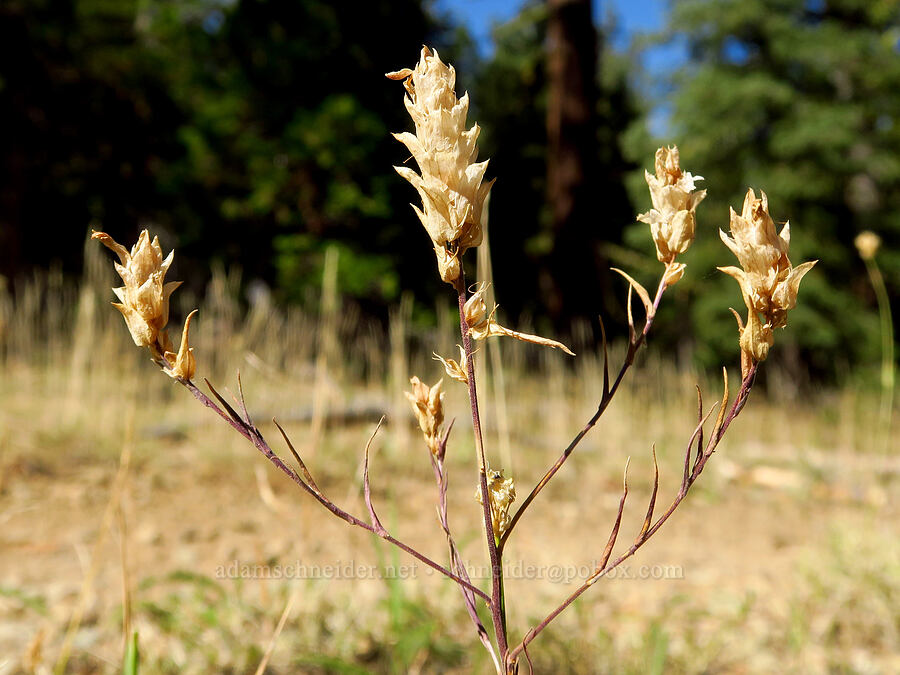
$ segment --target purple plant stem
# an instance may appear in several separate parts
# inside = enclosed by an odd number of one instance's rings
[[[699,477],[731,422],[740,414],[746,402],[755,379],[759,363],[754,363],[743,380],[741,388],[729,412],[723,420],[721,427],[715,430],[701,456],[697,459],[691,472],[685,474],[681,486],[672,503],[668,508],[647,531],[637,537],[632,546],[617,558],[592,574],[587,580],[536,626],[527,632],[521,643],[509,651],[506,662],[508,671],[514,667],[519,654],[527,649],[527,645],[570,605],[601,578],[630,557],[659,530],[685,499],[691,487]],[[689,462],[693,443],[702,428],[704,417],[695,429],[687,445],[685,464]],[[618,511],[620,516],[624,505],[624,495]],[[614,535],[610,541],[614,543]]]
[[[441,565],[387,533],[379,533],[375,527],[344,511],[324,496],[320,491],[309,486],[293,469],[289,467],[274,453],[257,428],[243,421],[232,408],[220,398],[225,410],[221,408],[190,381],[179,379],[178,381],[186,387],[198,401],[215,412],[240,434],[246,438],[274,465],[333,514],[348,523],[359,527],[379,536],[483,599],[490,604],[491,598],[482,590],[448,570]]]
[[[652,307],[652,313],[646,319],[642,331],[631,339],[625,359],[611,388],[605,389],[595,413],[564,450],[557,460],[548,470],[515,512],[505,533],[500,542],[500,553],[503,548],[522,515],[541,491],[563,465],[583,438],[592,429],[603,414],[611,402],[627,372],[633,363],[637,351],[645,341],[651,327],[666,287],[661,279]]]
[[[490,609],[501,659],[505,661],[508,648],[503,600],[501,554],[493,532],[490,499],[487,481],[485,456],[477,395],[472,347],[468,324],[465,316],[466,288],[464,274],[462,270],[456,284],[461,335],[467,366],[467,380],[477,455],[478,454],[480,491],[483,510],[484,525],[491,567],[491,577],[492,585]]]
[[[453,425],[452,420],[441,442],[437,456],[430,454],[430,458],[438,488],[438,515],[440,524],[446,536],[451,560],[451,571],[455,571],[463,579],[470,581],[469,577],[462,559],[451,533],[449,525],[447,498],[448,481],[444,468],[444,460],[448,438]],[[474,596],[468,588],[460,587],[466,609],[475,627],[480,640],[490,655],[497,672],[501,673],[500,663],[492,644],[486,628],[478,616]]]

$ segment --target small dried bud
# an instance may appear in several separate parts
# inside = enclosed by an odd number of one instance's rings
[[[539,336],[518,332],[499,325],[494,318],[497,307],[496,304],[489,314],[484,299],[487,288],[486,284],[481,284],[464,305],[463,313],[469,328],[469,334],[476,340],[482,340],[490,337],[505,336],[529,343],[560,349],[571,356],[576,355],[570,349],[560,342]]]
[[[740,216],[730,209],[732,238],[720,230],[720,238],[736,256],[744,269],[733,267],[717,268],[736,279],[740,285],[744,301],[749,311],[747,325],[741,332],[741,347],[743,352],[749,354],[757,361],[764,360],[773,341],[772,330],[787,325],[787,312],[795,307],[800,281],[817,261],[805,262],[794,269],[788,257],[790,226],[786,222],[780,234],[776,233],[774,222],[769,214],[767,196],[763,191],[758,200],[753,190],[748,189]]]
[[[481,214],[485,199],[494,181],[482,183],[488,162],[477,162],[477,140],[480,130],[477,124],[466,131],[466,120],[469,102],[467,93],[457,100],[455,92],[455,70],[441,61],[437,53],[423,47],[419,62],[413,70],[408,68],[387,74],[388,78],[403,81],[407,93],[404,103],[415,124],[416,134],[402,133],[393,135],[408,148],[419,166],[420,175],[405,167],[394,168],[414,186],[422,199],[423,208],[413,207],[433,242],[442,280],[452,284],[460,275],[459,257],[469,248],[477,246],[482,242]]]
[[[697,205],[706,197],[706,189],[695,193],[695,181],[703,180],[702,176],[694,176],[688,172],[683,172],[679,163],[679,152],[676,146],[658,148],[655,159],[655,177],[645,170],[645,177],[650,190],[653,209],[649,212],[638,215],[638,220],[651,225],[651,234],[656,247],[658,259],[662,262],[668,264],[672,263],[678,255],[685,252],[693,241],[695,234],[695,212]],[[672,272],[668,286],[677,281],[676,274]]]
[[[881,245],[881,238],[874,232],[867,230],[862,232],[854,239],[854,243],[859,253],[860,257],[864,260],[869,260],[873,259]]]
[[[410,402],[424,436],[426,443],[434,456],[440,455],[441,435],[441,428],[444,420],[443,405],[442,379],[430,388],[420,381],[418,377],[414,376],[409,380],[412,387],[412,392],[404,392]]]
[[[471,295],[465,303],[463,312],[467,325],[471,328],[485,325],[489,318],[487,311],[487,306],[484,299],[487,289],[487,285],[483,283],[478,286],[476,291]]]
[[[115,268],[124,283],[124,287],[112,288],[121,303],[112,303],[123,315],[130,333],[137,346],[155,346],[168,320],[169,296],[182,282],[164,283],[164,277],[173,260],[174,250],[164,260],[157,236],[151,242],[147,230],[143,230],[130,253],[106,233],[94,231],[91,238],[98,240],[117,254],[121,264],[115,262]]]
[[[664,283],[666,287],[672,286],[673,285],[682,278],[686,265],[683,263],[672,262],[672,263],[667,264],[664,276]]]
[[[496,471],[487,469],[487,484],[491,507],[492,528],[495,538],[501,539],[508,529],[511,519],[509,515],[509,507],[515,501],[516,495],[515,486],[513,478],[504,478],[502,470]],[[476,488],[475,495],[476,501],[483,506],[480,484]]]
[[[185,320],[180,346],[177,354],[167,351],[165,353],[165,358],[171,367],[166,371],[171,377],[188,381],[193,378],[196,368],[196,361],[193,352],[195,351],[189,345],[189,336],[190,324],[193,318],[199,311],[195,309],[188,316]]]
[[[446,359],[435,353],[434,358],[442,363],[448,376],[455,380],[459,381],[465,384],[468,383],[467,359],[463,347],[458,345],[460,356],[459,362],[452,359]]]

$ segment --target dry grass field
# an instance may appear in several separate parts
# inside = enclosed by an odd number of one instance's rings
[[[82,287],[72,287],[53,274],[39,277],[16,298],[0,298],[0,673],[121,673],[124,634],[138,631],[142,673],[255,673],[287,608],[266,673],[487,672],[491,669],[452,584],[331,516],[277,473],[252,447],[167,378],[132,344],[121,318],[108,305],[113,278],[101,251],[93,252]],[[799,398],[770,371],[767,390],[756,390],[688,500],[661,532],[619,574],[599,583],[529,648],[538,673],[900,673],[900,460],[877,425],[877,395],[850,387]],[[411,373],[431,383],[442,374],[429,352],[452,353],[456,339],[448,308],[439,308],[440,330],[418,328],[410,322],[408,302],[398,309],[387,335],[362,323],[352,310],[334,308],[319,319],[274,311],[261,299],[246,315],[231,301],[234,279],[217,273],[202,303],[183,294],[172,324],[196,303],[202,309],[194,328],[199,375],[235,392],[238,368],[253,418],[281,420],[325,492],[354,514],[365,515],[360,465],[363,447],[383,411],[388,421],[373,444],[370,474],[382,521],[394,533],[442,562],[447,552],[436,520],[434,483],[427,455],[402,392]],[[677,491],[683,447],[696,421],[694,382],[700,380],[710,402],[720,394],[718,375],[679,371],[650,342],[614,404],[520,525],[506,553],[511,634],[519,636],[572,590],[602,551],[618,499],[625,460],[631,455],[630,485],[634,498],[624,517],[622,541],[639,528],[652,481],[651,442],[659,450],[662,502]],[[552,352],[526,367],[527,344],[502,344],[505,369],[481,374],[489,450],[525,494],[593,411],[600,392],[600,360],[586,335],[572,367]],[[450,522],[476,580],[487,557],[480,536],[473,449],[463,386],[447,381],[446,414],[457,417],[448,453]],[[275,449],[282,448],[273,424],[259,422]]]

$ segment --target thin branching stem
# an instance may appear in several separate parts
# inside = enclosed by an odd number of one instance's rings
[[[490,604],[492,599],[485,592],[408,545],[384,531],[380,532],[375,526],[365,522],[340,508],[326,497],[319,489],[306,483],[296,471],[284,463],[270,447],[257,427],[249,423],[243,418],[207,383],[221,406],[200,391],[192,381],[178,379],[203,405],[213,410],[234,429],[248,440],[274,465],[294,482],[334,515],[348,523],[366,530],[377,535],[470,591]]]
[[[456,284],[461,334],[467,367],[467,381],[473,424],[474,434],[479,467],[479,486],[483,510],[484,526],[490,561],[492,586],[490,603],[492,618],[501,659],[505,659],[508,647],[507,642],[503,597],[501,553],[493,532],[490,497],[487,481],[487,469],[477,395],[472,344],[464,309],[466,298],[465,274],[461,272]]]
[[[447,540],[451,564],[449,569],[467,581],[471,581],[449,527],[447,496],[448,482],[447,475],[444,469],[444,460],[448,438],[453,425],[452,420],[442,439],[437,454],[430,454],[431,463],[433,468],[438,489],[438,518]],[[498,657],[485,627],[478,615],[474,595],[467,587],[459,586],[466,609],[476,629],[479,639],[490,655],[498,675],[502,673]]]
[[[514,514],[506,531],[500,542],[500,552],[502,550],[519,520],[533,501],[555,474],[563,465],[584,437],[595,425],[610,404],[627,372],[634,361],[635,356],[639,348],[643,345],[650,330],[657,311],[661,302],[666,286],[663,278],[659,283],[655,298],[652,305],[652,311],[648,313],[642,331],[631,337],[624,361],[612,386],[608,389],[604,385],[604,391],[597,409],[595,413],[573,439],[524,500]],[[604,359],[606,359],[605,338],[604,333]]]
[[[704,451],[698,458],[690,472],[685,474],[680,487],[669,507],[662,513],[651,527],[647,528],[646,523],[630,547],[611,562],[607,562],[616,538],[627,491],[627,480],[624,487],[616,521],[608,542],[603,561],[591,576],[538,624],[527,632],[522,641],[515,647],[509,650],[506,661],[508,670],[514,668],[518,656],[526,650],[528,645],[560,614],[600,579],[636,553],[667,521],[686,497],[692,485],[696,482],[730,424],[740,413],[746,402],[754,382],[759,364],[754,363],[743,380],[740,391],[724,420],[711,436]],[[687,444],[685,464],[689,464],[693,446],[711,413],[712,409],[697,424]],[[654,488],[651,500],[655,501],[658,473],[654,482]]]

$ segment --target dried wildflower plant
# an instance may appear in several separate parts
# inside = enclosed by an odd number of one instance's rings
[[[448,377],[465,385],[470,402],[478,477],[476,489],[491,572],[489,589],[472,583],[449,527],[445,459],[452,423],[445,428],[443,379],[430,387],[414,376],[406,394],[420,428],[436,480],[438,521],[448,543],[448,562],[443,565],[390,534],[377,516],[369,484],[369,450],[374,433],[364,449],[363,491],[367,517],[358,517],[339,507],[324,494],[282,428],[276,424],[295,465],[277,455],[248,414],[239,380],[237,410],[207,382],[211,397],[198,390],[192,380],[197,365],[187,337],[193,312],[185,321],[180,349],[173,353],[166,331],[169,297],[178,284],[164,281],[173,254],[163,259],[159,241],[144,231],[130,252],[103,232],[92,235],[118,255],[117,269],[125,286],[113,289],[120,302],[116,303],[137,346],[148,347],[155,362],[253,445],[282,472],[334,516],[378,536],[455,582],[479,639],[489,653],[497,673],[515,673],[530,644],[566,608],[605,575],[634,554],[667,522],[695,484],[734,419],[740,414],[748,398],[758,370],[774,343],[774,329],[787,325],[787,312],[796,305],[800,281],[816,262],[792,266],[788,257],[789,225],[776,232],[765,194],[748,190],[740,216],[731,210],[730,235],[719,233],[742,266],[719,268],[739,282],[748,313],[746,324],[739,318],[742,379],[735,399],[730,396],[726,369],[721,400],[707,410],[698,391],[697,422],[685,446],[680,488],[660,515],[656,513],[659,479],[655,448],[652,490],[641,526],[629,545],[615,552],[628,491],[627,468],[617,514],[595,569],[543,619],[511,642],[507,628],[502,561],[504,548],[524,514],[608,408],[648,336],[665,292],[684,275],[685,265],[676,259],[689,248],[696,235],[696,210],[707,192],[694,189],[698,177],[682,170],[677,146],[657,150],[654,174],[645,173],[653,209],[637,217],[649,225],[662,269],[654,296],[624,271],[617,270],[628,283],[627,302],[629,329],[627,350],[615,377],[611,376],[605,331],[601,331],[601,349],[604,356],[602,392],[595,412],[514,510],[516,488],[512,478],[490,468],[482,434],[474,366],[474,341],[504,336],[572,354],[562,343],[504,328],[494,319],[496,307],[487,310],[484,283],[467,288],[461,255],[482,242],[481,214],[491,182],[483,182],[488,162],[476,162],[478,125],[465,129],[469,97],[456,98],[454,69],[425,47],[416,66],[386,75],[405,84],[405,103],[417,131],[395,135],[416,158],[421,174],[400,166],[396,170],[418,190],[423,206],[414,208],[431,239],[441,278],[456,290],[460,324],[459,360],[437,356]],[[632,307],[635,294],[644,308],[643,323],[636,323]],[[491,631],[484,625],[477,611],[481,603],[489,610]],[[867,254],[877,247],[864,240],[859,249]]]
[[[806,262],[794,268],[788,258],[791,225],[787,221],[777,234],[775,224],[769,213],[768,200],[764,191],[758,200],[753,190],[749,189],[745,197],[740,217],[730,209],[731,238],[720,229],[720,238],[737,258],[743,268],[723,267],[717,268],[738,280],[748,312],[746,326],[738,319],[743,368],[745,374],[752,363],[764,361],[774,341],[773,329],[787,326],[787,312],[796,306],[800,282],[806,273],[813,268],[817,261]]]
[[[645,178],[650,190],[653,209],[637,216],[638,220],[649,224],[659,261],[666,264],[666,286],[677,282],[684,273],[685,264],[674,262],[677,256],[687,251],[695,236],[695,210],[706,195],[706,190],[695,191],[695,181],[703,180],[703,176],[695,176],[681,169],[679,152],[677,146],[658,148],[655,158],[655,176],[645,170]]]
[[[94,231],[91,236],[116,253],[120,261],[114,266],[125,285],[112,289],[120,303],[112,303],[122,314],[134,342],[138,347],[148,347],[154,360],[159,363],[167,374],[176,379],[190,380],[195,373],[196,365],[193,349],[189,347],[189,334],[190,324],[197,311],[193,311],[185,320],[180,347],[176,354],[171,351],[171,343],[166,328],[168,321],[170,295],[179,287],[181,282],[164,282],[165,276],[174,259],[174,249],[164,260],[157,236],[151,242],[148,231],[144,229],[130,252],[105,232]]]
[[[419,62],[413,70],[408,68],[387,74],[388,78],[403,81],[407,93],[404,103],[415,124],[416,134],[406,132],[393,135],[407,147],[419,166],[420,175],[405,167],[395,167],[396,171],[414,186],[422,199],[422,208],[412,205],[432,241],[442,280],[452,284],[460,277],[460,258],[465,251],[480,244],[482,240],[481,213],[493,181],[483,183],[488,161],[476,162],[478,152],[477,141],[480,131],[477,123],[467,130],[466,123],[469,101],[467,93],[459,100],[455,93],[455,70],[441,61],[437,52],[423,46]]]

